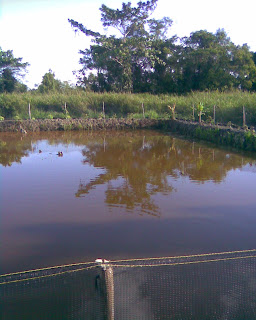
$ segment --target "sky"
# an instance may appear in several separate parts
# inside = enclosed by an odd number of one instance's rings
[[[76,81],[72,71],[79,69],[79,51],[89,47],[90,41],[84,34],[75,33],[68,21],[68,17],[81,23],[89,29],[96,31],[105,32],[101,25],[99,8],[103,3],[112,9],[121,8],[122,0],[0,0],[0,46],[4,51],[12,49],[15,57],[22,57],[24,62],[30,63],[23,81],[31,89],[37,84],[41,83],[43,75],[50,69],[55,73],[57,79],[72,83]],[[169,36],[176,35],[180,37],[189,36],[192,31],[205,30],[215,33],[217,29],[223,28],[234,43],[241,46],[246,42],[252,51],[256,52],[256,21],[255,17],[256,5],[256,0],[217,0],[213,1],[205,0],[158,0],[158,5],[152,17],[160,18],[167,16],[174,20]],[[131,0],[135,6],[138,1]]]

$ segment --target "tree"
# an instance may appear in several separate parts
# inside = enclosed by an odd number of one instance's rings
[[[80,60],[82,67],[80,71],[81,78],[88,84],[87,72],[91,70],[95,73],[98,80],[94,79],[94,84],[98,83],[98,91],[112,90],[129,92],[143,90],[142,87],[147,91],[150,87],[150,76],[154,71],[155,63],[164,63],[160,58],[159,48],[155,45],[155,42],[165,38],[165,35],[172,23],[171,19],[165,18],[159,20],[149,19],[150,15],[156,9],[157,0],[150,0],[146,2],[138,2],[136,7],[132,7],[130,2],[126,3],[122,3],[122,9],[112,9],[103,4],[100,9],[102,25],[106,28],[111,28],[115,30],[114,35],[108,36],[90,30],[80,23],[71,19],[69,21],[74,29],[83,33],[92,38],[92,44],[89,49],[80,52],[83,56]],[[115,34],[119,33],[119,37]]]
[[[194,32],[189,36],[178,40],[176,36],[168,37],[168,32],[172,24],[172,19],[165,17],[159,20],[149,18],[157,6],[157,0],[150,0],[146,2],[139,1],[136,6],[132,7],[130,2],[122,4],[122,9],[112,9],[103,4],[100,9],[103,27],[114,30],[113,35],[107,36],[88,29],[82,24],[69,18],[70,24],[76,31],[80,31],[92,39],[91,47],[79,52],[83,55],[80,60],[82,68],[79,72],[79,84],[94,91],[140,92],[165,93],[183,93],[196,90],[224,90],[234,88],[239,88],[245,90],[256,90],[256,77],[255,54],[251,53],[247,45],[237,46],[230,40],[225,31],[221,29],[213,33],[202,30]]]
[[[252,90],[255,91],[256,91],[256,76],[252,83]],[[256,52],[251,52],[255,66],[256,68]]]
[[[16,82],[18,82],[14,76],[12,70],[9,68],[5,68],[2,73],[1,76],[1,81],[0,79],[1,87],[1,91],[4,92],[13,92],[15,88]]]
[[[204,90],[208,89],[212,90],[219,89],[221,90],[234,88],[251,89],[252,85],[252,79],[255,78],[255,66],[252,59],[252,56],[247,45],[237,46],[228,38],[224,30],[218,30],[215,34],[202,30],[191,33],[190,37],[183,38],[183,45],[181,54],[182,58],[180,62],[182,69],[182,92],[186,92],[192,90]]]
[[[61,91],[62,85],[61,81],[56,79],[55,80],[55,75],[53,71],[51,69],[43,76],[41,84],[39,85],[38,90],[42,93],[48,93],[54,91]]]
[[[19,79],[23,74],[29,64],[26,62],[27,63],[22,62],[22,58],[15,58],[13,54],[12,50],[3,51],[0,46],[0,92],[11,92],[15,91],[15,88],[20,87],[20,83]]]
[[[251,90],[253,85],[254,82],[255,84],[256,78],[256,67],[251,52],[249,51],[249,47],[245,44],[241,46],[235,46],[233,53],[232,62],[232,66],[231,70],[233,78],[234,87],[235,87],[247,90]]]

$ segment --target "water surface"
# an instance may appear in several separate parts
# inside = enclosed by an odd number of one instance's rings
[[[252,155],[240,154],[206,145],[181,139],[170,135],[152,131],[112,131],[108,132],[69,132],[31,133],[27,135],[0,133],[0,147],[1,273],[16,271],[59,264],[94,260],[99,257],[112,259],[121,258],[150,257],[249,249],[256,248],[256,160]],[[57,156],[61,150],[64,156]]]

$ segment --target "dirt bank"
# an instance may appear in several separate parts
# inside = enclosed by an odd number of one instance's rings
[[[116,119],[57,119],[35,120],[26,120],[18,121],[12,120],[0,121],[0,132],[22,132],[53,131],[83,130],[91,130],[114,129],[124,129],[147,128],[152,128],[157,125],[157,121],[148,119],[141,120],[133,119]]]
[[[200,124],[192,122],[177,120],[169,120],[167,121],[159,121],[158,128],[166,129],[166,130],[180,134],[186,137],[199,139],[202,140],[212,142],[219,145],[223,145],[230,146],[235,148],[240,149],[251,151],[256,151],[256,135],[254,130],[246,130],[224,126],[216,125],[204,124],[198,125]]]
[[[49,119],[45,120],[30,120],[16,121],[14,120],[0,121],[0,132],[22,132],[20,133],[43,131],[52,131],[85,130],[96,130],[113,129],[117,130],[124,129],[139,129],[143,128],[156,129],[161,129],[172,132],[178,133],[190,138],[195,138],[212,142],[217,144],[231,146],[240,149],[252,151],[256,151],[256,133],[252,130],[245,130],[215,125],[203,124],[200,125],[197,123],[178,120],[157,120],[145,119],[141,120],[133,119],[52,119],[54,120]]]

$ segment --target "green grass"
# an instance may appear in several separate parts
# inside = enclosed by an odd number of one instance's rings
[[[242,126],[243,122],[242,109],[244,105],[246,109],[246,124],[249,126],[256,126],[256,93],[252,93],[240,91],[222,92],[217,91],[195,92],[182,96],[174,95],[129,94],[115,93],[101,93],[86,92],[74,89],[72,92],[64,94],[59,93],[45,94],[40,94],[36,92],[32,92],[0,95],[0,115],[6,119],[28,119],[28,103],[31,103],[31,110],[32,118],[39,119],[67,118],[63,105],[66,103],[69,117],[74,118],[99,118],[103,117],[102,110],[103,101],[105,106],[105,114],[106,118],[113,117],[127,117],[139,119],[143,119],[142,103],[144,104],[145,118],[157,119],[162,118],[171,118],[171,113],[167,105],[171,106],[176,105],[175,112],[177,119],[192,120],[192,114],[193,104],[195,107],[195,120],[198,121],[196,106],[201,102],[204,107],[204,114],[201,119],[206,122],[212,122],[213,114],[213,106],[216,105],[216,122],[225,124],[229,123]]]

